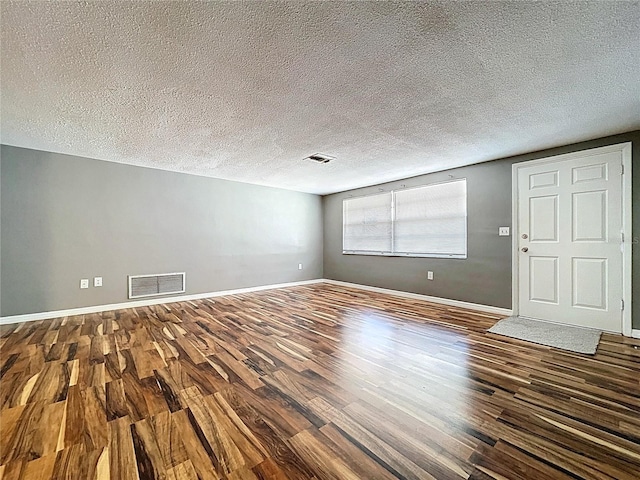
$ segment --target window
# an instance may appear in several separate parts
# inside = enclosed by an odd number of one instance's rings
[[[467,232],[466,179],[435,184],[343,200],[343,254],[349,254],[467,258]]]

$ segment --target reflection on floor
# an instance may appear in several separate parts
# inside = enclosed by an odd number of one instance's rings
[[[640,471],[640,352],[632,347],[640,341],[604,334],[596,356],[585,356],[486,333],[499,316],[325,284],[116,311],[1,327],[0,398],[0,478],[157,479],[223,478],[236,479],[457,479],[537,479],[550,478],[637,479]]]

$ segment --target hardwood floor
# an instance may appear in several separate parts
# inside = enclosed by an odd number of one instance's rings
[[[486,333],[498,316],[325,284],[315,285],[56,319],[1,327],[0,398],[0,477],[4,479],[297,479],[384,479],[640,479],[640,355],[640,341],[604,334],[596,356],[574,354]]]

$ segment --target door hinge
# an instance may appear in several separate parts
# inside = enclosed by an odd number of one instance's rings
[[[624,164],[622,164],[621,167],[621,175],[624,175]]]
[[[624,299],[621,299],[621,310],[624,311],[624,305],[625,307],[624,303]]]

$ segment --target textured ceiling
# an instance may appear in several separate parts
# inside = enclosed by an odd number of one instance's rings
[[[43,2],[1,2],[1,141],[7,144],[323,194],[640,128],[640,4],[636,2],[324,2]],[[301,161],[316,151],[338,157],[329,165]]]

